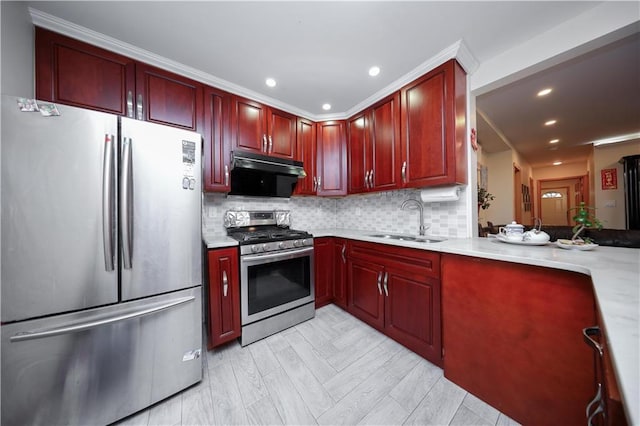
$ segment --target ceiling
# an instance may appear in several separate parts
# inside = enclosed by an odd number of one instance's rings
[[[215,1],[211,2],[67,2],[27,2],[51,29],[70,28],[99,44],[103,41],[122,53],[168,69],[184,70],[183,74],[226,90],[264,102],[296,114],[316,120],[348,117],[426,71],[455,48],[466,52],[466,68],[472,68],[599,5],[596,1],[537,2],[436,1],[278,2]],[[551,115],[558,118],[559,150],[607,134],[610,128],[629,128],[630,114],[639,112],[638,83],[638,40],[636,36],[629,45],[624,44],[579,58],[478,97],[477,107],[493,128],[478,116],[478,139],[486,152],[505,149],[504,138],[533,163],[546,162],[549,158],[535,152],[552,152],[538,149],[551,137],[549,129],[540,129],[540,121]],[[554,87],[554,92],[542,101],[534,98],[541,85]],[[378,77],[370,77],[367,70],[375,64],[382,69]],[[264,85],[267,77],[274,78],[278,83],[273,89]],[[325,102],[333,105],[329,113],[320,108]],[[640,130],[636,119],[634,132]]]
[[[591,152],[595,140],[640,132],[640,32],[480,96],[476,98],[478,138],[484,152],[491,153],[508,150],[510,145],[533,167],[547,167],[557,160],[566,164],[586,161]],[[552,93],[539,98],[536,93],[545,88],[553,88]],[[558,120],[554,126],[545,126],[544,122],[551,119]],[[548,142],[554,139],[560,139],[555,145]]]

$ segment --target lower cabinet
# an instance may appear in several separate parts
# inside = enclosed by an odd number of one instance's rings
[[[562,424],[586,424],[585,413],[586,404],[594,397],[594,362],[592,350],[583,342],[582,333],[584,327],[595,324],[595,302],[590,278],[583,274],[528,265],[462,256],[442,254],[442,315],[445,377],[477,396],[521,424],[543,425]]]
[[[319,238],[314,238],[314,264],[315,304],[316,308],[326,305],[332,302],[333,296],[332,284],[333,280],[334,262],[334,242],[332,237],[321,237]]]
[[[434,252],[384,245],[352,241],[347,258],[348,282],[349,286],[347,310],[354,315],[425,358],[436,365],[442,366],[442,353],[440,303],[440,255]]]
[[[334,268],[333,273],[334,273],[333,286],[333,302],[340,307],[347,310],[347,240],[340,238],[334,238],[334,242],[333,246],[334,250],[333,261]]]
[[[208,349],[230,341],[240,337],[241,333],[239,274],[238,252],[237,247],[232,248],[214,249],[208,251],[208,266],[209,270],[208,297],[209,304],[208,319]]]

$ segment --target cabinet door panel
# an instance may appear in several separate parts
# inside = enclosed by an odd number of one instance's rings
[[[240,336],[241,332],[240,313],[238,252],[236,248],[209,250],[208,254],[209,268],[209,334],[208,345],[209,349],[221,344],[232,340]]]
[[[368,153],[367,143],[368,127],[368,120],[366,114],[362,113],[347,122],[348,128],[348,177],[349,193],[357,193],[364,192],[368,190],[365,180],[365,174],[368,178],[368,172],[371,168],[370,161],[366,161]]]
[[[296,143],[296,116],[280,111],[271,109],[269,113],[269,142],[270,146],[269,151],[269,155],[290,159],[294,159]]]
[[[344,309],[347,309],[347,261],[346,257],[347,247],[347,242],[343,239],[336,238],[334,241],[334,253],[333,257],[334,261],[333,296],[334,303]]]
[[[316,124],[310,121],[300,118],[298,118],[296,159],[303,162],[303,167],[308,176],[299,179],[294,194],[297,195],[315,195],[316,191],[314,182],[317,180],[316,165]]]
[[[384,300],[377,283],[383,272],[383,268],[379,265],[361,260],[353,259],[349,259],[349,302],[348,309],[350,313],[373,326],[380,328],[384,327]]]
[[[344,121],[332,121],[332,122],[317,123],[317,152],[318,156],[317,167],[318,178],[320,179],[320,184],[317,191],[318,195],[325,195],[329,196],[340,195],[346,195],[346,162],[345,125]]]
[[[232,135],[234,148],[261,154],[265,154],[266,148],[265,144],[266,140],[265,111],[265,107],[259,103],[244,99],[235,97],[233,104],[233,124]]]
[[[142,108],[143,118],[148,121],[195,131],[197,130],[200,112],[202,108],[202,85],[196,82],[169,72],[143,64],[137,64],[137,79],[136,86],[138,94],[135,102],[140,102],[140,95],[142,99],[142,105],[136,104],[137,108]]]
[[[398,269],[386,267],[388,295],[385,299],[385,332],[391,337],[437,365],[442,366],[441,341],[440,298],[440,283],[438,279],[428,278],[423,274],[409,274],[406,269]]]
[[[316,308],[323,306],[331,302],[333,296],[332,291],[334,265],[333,254],[333,238],[314,238],[314,254],[315,276],[315,304]]]
[[[419,82],[403,91],[403,104],[405,115],[406,136],[403,142],[407,154],[402,157],[407,161],[406,174],[408,182],[415,181],[426,182],[446,175],[446,155],[444,118],[445,106],[445,77],[443,71]]]
[[[228,192],[230,189],[229,177],[230,167],[230,156],[229,119],[229,94],[219,90],[208,87],[205,88],[204,117],[203,138],[204,136],[204,190],[209,191]]]
[[[35,63],[36,97],[39,99],[96,110],[119,115],[127,115],[127,93],[134,90],[135,82],[135,65],[133,60],[58,34],[36,27],[35,32]]]
[[[400,135],[399,110],[400,104],[398,92],[395,95],[372,107],[371,118],[371,149],[373,177],[371,179],[375,190],[389,190],[399,187],[400,175],[398,168],[400,156]]]

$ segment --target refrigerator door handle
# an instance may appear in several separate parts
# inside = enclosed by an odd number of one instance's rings
[[[113,182],[113,136],[105,133],[103,167],[103,185],[102,192],[103,198],[102,202],[103,230],[103,246],[105,266],[106,271],[114,271],[113,246],[113,191],[114,187]]]
[[[121,223],[121,231],[123,262],[124,269],[131,269],[132,263],[132,240],[131,236],[132,216],[131,202],[132,192],[131,157],[132,150],[131,146],[132,142],[130,138],[123,138],[123,156],[122,160],[120,201],[121,213],[120,217]]]
[[[51,337],[65,334],[69,334],[83,331],[107,325],[157,313],[191,301],[195,300],[195,296],[189,296],[171,300],[167,302],[146,307],[135,311],[81,323],[56,327],[50,329],[38,330],[17,333],[9,339],[12,342],[17,342]]]

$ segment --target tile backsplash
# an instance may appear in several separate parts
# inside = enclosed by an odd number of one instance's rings
[[[229,209],[270,210],[278,209],[291,210],[291,227],[295,229],[310,230],[322,228],[334,228],[416,234],[419,226],[419,214],[417,210],[402,211],[400,207],[403,201],[409,198],[420,200],[420,190],[408,189],[347,196],[342,198],[308,197],[294,197],[290,199],[238,197],[207,193],[203,199],[203,232],[213,235],[225,235],[226,231],[222,225],[224,212]],[[466,238],[466,223],[469,209],[466,204],[463,190],[459,201],[432,203],[423,203],[425,223],[427,227],[427,234],[455,238]]]

